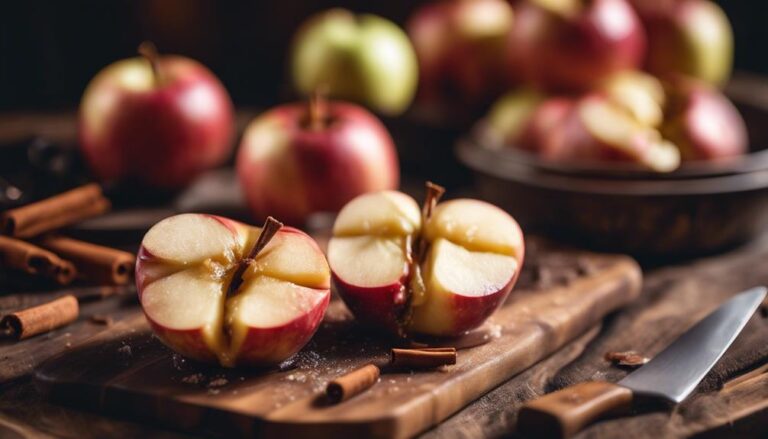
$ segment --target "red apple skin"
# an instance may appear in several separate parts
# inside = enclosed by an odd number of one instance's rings
[[[307,107],[305,103],[286,104],[273,109],[255,119],[246,131],[237,159],[237,173],[252,213],[257,218],[273,215],[282,221],[296,225],[303,224],[310,214],[323,211],[336,212],[354,197],[365,192],[396,188],[399,183],[399,167],[394,142],[383,124],[368,111],[357,105],[341,102],[327,102],[328,125],[320,130],[306,128]]]
[[[521,269],[518,269],[507,285],[497,292],[483,296],[478,297],[474,297],[458,295],[453,295],[454,322],[454,326],[451,332],[443,335],[452,336],[458,336],[481,325],[505,302],[516,283]],[[519,267],[522,267],[522,258]]]
[[[120,74],[121,62],[147,62],[142,60],[127,60],[116,63],[100,72],[90,83],[81,102],[79,120],[79,134],[81,149],[90,168],[97,178],[105,181],[130,180],[161,188],[180,188],[204,171],[222,164],[231,155],[234,130],[234,119],[232,103],[224,87],[208,69],[193,60],[177,56],[162,56],[158,63],[166,79],[166,84],[143,90],[130,90],[116,79]]]
[[[648,52],[644,67],[651,73],[660,77],[668,77],[674,75],[684,75],[697,78],[717,86],[726,82],[730,76],[733,65],[733,31],[725,13],[715,2],[708,0],[632,0],[634,5],[647,31],[648,39]]]
[[[518,48],[521,65],[525,66],[525,75],[528,80],[549,91],[556,92],[586,91],[616,71],[638,68],[643,61],[646,50],[646,35],[638,17],[626,0],[596,0],[589,2],[582,2],[585,8],[572,17],[566,18],[526,1],[516,9],[516,22],[512,32],[512,45]]]
[[[711,160],[738,156],[748,153],[748,136],[746,124],[735,106],[717,89],[701,81],[678,78],[667,86],[670,99],[667,117],[662,128],[662,134],[680,148],[682,159],[686,161],[697,160]]]
[[[420,82],[417,98],[423,105],[436,107],[449,104],[474,108],[488,103],[516,82],[515,71],[510,65],[508,41],[513,21],[511,8],[502,0],[479,0],[474,2],[462,0],[449,0],[424,4],[416,10],[407,22],[406,28],[416,50],[419,63]],[[482,7],[495,8],[508,14],[510,18],[508,28],[492,37],[474,36],[461,31],[460,20],[470,14],[468,8],[475,7],[480,3],[486,3]]]
[[[554,97],[546,100],[539,105],[534,111],[523,130],[518,139],[510,143],[512,145],[518,145],[523,149],[538,153],[546,151],[551,133],[559,127],[569,114],[574,106],[574,100],[568,98],[558,97]]]
[[[406,286],[410,281],[410,275],[406,269],[403,276],[398,282],[388,285],[369,288],[349,284],[341,279],[336,274],[332,272],[333,285],[347,307],[351,310],[357,321],[364,325],[372,328],[381,329],[390,334],[400,334],[402,330],[402,320],[406,295]]]
[[[260,365],[264,366],[276,364],[292,356],[307,344],[319,327],[330,300],[330,289],[316,290],[318,295],[318,301],[309,312],[279,327],[267,328],[249,328],[240,350],[241,354],[237,361],[237,365]]]

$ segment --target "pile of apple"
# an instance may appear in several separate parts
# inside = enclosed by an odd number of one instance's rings
[[[733,36],[727,17],[717,5],[709,0],[521,0],[513,3],[514,18],[507,30],[508,48],[498,56],[506,56],[520,83],[495,103],[481,125],[489,146],[495,148],[510,146],[528,151],[548,160],[565,162],[592,161],[629,162],[654,171],[670,171],[679,167],[682,161],[719,159],[744,154],[748,149],[747,129],[741,115],[719,89],[728,78],[732,68]]]

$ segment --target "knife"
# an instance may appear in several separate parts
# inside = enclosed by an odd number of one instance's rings
[[[633,401],[648,398],[665,401],[676,404],[687,398],[736,338],[766,296],[766,287],[756,287],[739,294],[730,299],[682,335],[652,360],[617,383],[595,381],[577,384],[541,397],[523,405],[518,415],[518,431],[533,437],[570,437],[609,412],[621,412],[631,408]]]

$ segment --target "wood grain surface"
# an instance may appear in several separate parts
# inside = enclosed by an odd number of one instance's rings
[[[314,437],[409,437],[433,426],[504,381],[530,367],[596,325],[607,314],[631,302],[640,291],[641,274],[633,260],[622,256],[554,252],[539,257],[536,288],[518,291],[487,325],[492,341],[481,346],[460,351],[457,364],[434,371],[386,373],[370,391],[337,405],[328,405],[322,395],[327,381],[367,362],[384,360],[391,344],[377,335],[362,332],[339,300],[332,303],[321,328],[309,346],[280,370],[245,371],[193,364],[172,353],[151,336],[142,315],[138,311],[82,347],[73,348],[44,364],[35,374],[36,383],[56,401],[113,414],[157,421],[186,431],[278,437],[310,435]],[[549,273],[557,278],[542,279],[542,273]]]

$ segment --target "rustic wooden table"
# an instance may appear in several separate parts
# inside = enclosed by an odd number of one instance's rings
[[[570,383],[592,379],[618,380],[628,372],[609,365],[603,358],[605,352],[633,349],[652,357],[699,318],[732,294],[755,285],[768,284],[768,237],[722,254],[665,266],[646,269],[642,294],[637,301],[540,363],[498,387],[423,435],[428,438],[513,436],[517,411],[523,401]],[[768,376],[759,370],[731,381],[722,388],[698,393],[677,408],[639,413],[598,423],[580,434],[580,438],[603,437],[628,437],[649,438],[690,436],[713,437],[766,437],[768,433]],[[22,377],[2,385],[0,392],[0,437],[75,437],[80,438],[125,437],[172,438],[190,436],[149,425],[111,418],[50,403],[43,398],[28,377]],[[768,336],[768,323],[762,315],[756,315],[750,327]],[[11,342],[1,342],[0,359],[5,362],[14,348]],[[15,124],[0,120],[0,135]],[[79,335],[73,332],[67,336],[75,340]],[[0,369],[8,366],[0,361]],[[67,129],[72,125],[60,124]]]

